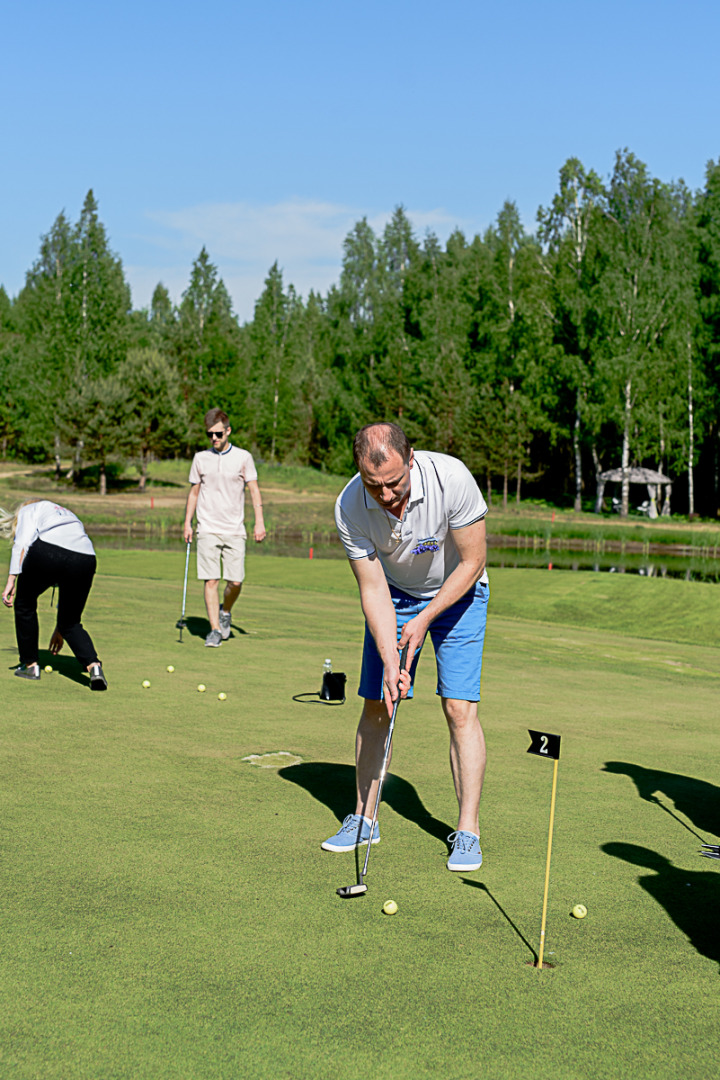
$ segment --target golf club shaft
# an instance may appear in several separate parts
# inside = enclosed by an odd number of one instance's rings
[[[190,549],[191,547],[191,541],[187,541],[186,555],[183,591],[182,610],[181,616],[176,625],[179,630],[179,642],[182,643],[182,635],[185,624],[185,618],[186,600],[188,576]]]
[[[185,617],[186,601],[187,588],[188,578],[189,560],[191,544],[191,541],[188,541],[186,551],[186,556],[184,580],[182,610],[182,616],[183,622]]]
[[[360,879],[362,884],[367,870],[374,831],[378,816],[380,802],[389,760],[395,721],[400,699],[398,687],[398,697],[394,703],[388,731],[383,759],[378,783],[378,787],[364,864]],[[400,657],[400,670],[404,669],[407,659],[408,648],[406,644]]]

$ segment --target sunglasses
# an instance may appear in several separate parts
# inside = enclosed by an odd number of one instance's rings
[[[226,433],[224,429],[220,431],[207,431],[208,438],[213,439],[222,439]]]

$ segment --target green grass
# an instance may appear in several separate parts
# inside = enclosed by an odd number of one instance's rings
[[[135,466],[129,466],[110,483],[107,496],[103,497],[87,482],[76,488],[64,478],[57,482],[52,468],[39,466],[25,471],[0,464],[0,505],[9,508],[28,498],[48,498],[58,500],[78,514],[90,531],[142,536],[161,537],[181,534],[188,489],[189,461],[161,461],[152,464],[145,493],[138,491],[138,474]],[[263,499],[265,524],[269,532],[277,530],[306,535],[315,534],[328,536],[333,529],[333,503],[347,479],[299,466],[271,466],[260,463],[258,470]],[[252,511],[247,499],[247,517],[252,522]]]
[[[717,585],[625,575],[555,572],[496,568],[491,570],[491,616],[582,628],[599,629],[644,638],[706,645],[720,642],[720,608]],[[355,601],[356,587],[354,578],[345,560],[284,558],[249,554],[250,588],[260,587],[284,591],[306,591]],[[179,545],[175,551],[99,551],[102,574],[155,579],[174,585],[180,601],[185,549]]]
[[[16,462],[0,462],[0,487],[9,491],[26,489],[38,492],[63,491],[72,493],[80,490],[92,492],[97,485],[97,468],[89,467],[83,470],[79,490],[64,476],[57,482],[53,465],[29,465]],[[304,466],[274,465],[258,461],[257,466],[259,483],[298,492],[327,493],[334,498],[350,477],[341,477]],[[179,488],[186,494],[191,460],[173,459],[152,462],[147,479],[147,491],[161,492],[169,488]],[[113,464],[108,470],[108,487],[110,496],[137,488],[140,480],[140,469],[134,464],[120,466]],[[64,461],[63,474],[70,468],[70,461]]]
[[[720,831],[717,621],[709,585],[515,570],[494,572],[481,706],[490,756],[482,813],[484,867],[477,875],[449,875],[443,837],[454,825],[455,804],[430,657],[422,663],[415,701],[400,707],[392,771],[364,899],[342,902],[334,889],[355,879],[354,856],[329,856],[318,847],[350,806],[356,698],[340,708],[294,702],[293,694],[317,689],[325,655],[357,685],[362,625],[352,575],[343,563],[250,557],[234,638],[217,650],[204,650],[201,592],[191,579],[188,602],[191,632],[176,643],[184,558],[179,552],[100,552],[100,572],[85,619],[104,660],[111,690],[89,694],[69,657],[35,686],[8,676],[15,656],[10,616],[0,622],[0,645],[6,658],[0,783],[2,882],[0,897],[0,1073],[4,1079],[97,1080],[314,1077],[453,1078],[498,1080],[715,1076],[718,1020],[718,865],[698,858],[699,843]],[[528,727],[560,733],[562,741],[545,959],[556,966],[541,972],[531,966],[538,945],[552,766],[526,754]],[[242,758],[281,751],[303,759],[293,767],[261,769]],[[567,913],[580,900],[590,912],[581,923]],[[50,637],[50,612],[41,602],[42,638]],[[379,910],[389,896],[400,905],[392,919]]]
[[[509,537],[538,538],[556,543],[572,539],[582,539],[601,545],[610,541],[678,545],[707,548],[720,547],[720,526],[714,522],[700,521],[689,525],[686,518],[650,520],[646,519],[610,517],[591,514],[556,513],[554,520],[551,511],[539,516],[530,509],[515,514],[493,509],[487,517],[494,533]]]

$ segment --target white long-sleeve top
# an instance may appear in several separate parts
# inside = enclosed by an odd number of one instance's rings
[[[11,558],[9,574],[21,574],[23,560],[33,542],[39,538],[48,543],[79,553],[94,555],[95,551],[81,521],[69,510],[50,501],[42,500],[20,508]]]

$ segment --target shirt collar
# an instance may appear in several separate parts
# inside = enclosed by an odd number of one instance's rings
[[[217,450],[213,447],[211,448],[211,452],[219,456],[224,456],[230,452],[232,448],[232,444],[228,444],[227,450],[221,452]]]
[[[414,463],[411,472],[411,484],[410,497],[408,503],[408,507],[412,504],[418,503],[423,501],[425,497],[425,492],[424,477],[421,471],[417,456],[414,456]]]

